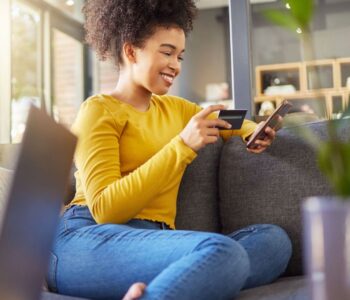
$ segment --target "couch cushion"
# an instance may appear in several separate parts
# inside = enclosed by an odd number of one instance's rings
[[[236,299],[237,300],[309,300],[310,298],[309,293],[307,287],[307,280],[303,277],[299,276],[297,277],[293,277],[283,278],[274,283],[267,285],[255,288],[242,291]]]
[[[293,246],[293,255],[287,271],[288,275],[298,275],[302,273],[301,246],[301,225],[300,202],[307,196],[331,194],[331,189],[327,181],[319,171],[316,162],[314,150],[293,132],[294,128],[280,130],[276,139],[271,147],[263,153],[258,155],[249,153],[239,138],[233,138],[224,145],[220,165],[220,209],[223,232],[227,233],[248,225],[256,223],[270,223],[277,224],[286,230],[292,240]],[[306,125],[316,134],[324,139],[327,131],[325,122],[318,122]],[[349,122],[340,135],[344,137],[350,137],[350,128]]]
[[[218,198],[218,173],[219,161],[223,142],[221,139],[215,144],[209,145],[199,151],[197,158],[187,167],[180,186],[177,206],[176,228],[180,229],[219,232],[221,227],[219,219]]]

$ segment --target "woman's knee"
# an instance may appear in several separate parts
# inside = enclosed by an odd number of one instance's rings
[[[239,274],[242,278],[246,278],[249,274],[250,270],[250,266],[249,259],[248,255],[244,248],[236,241],[224,235],[216,234],[210,234],[203,242],[199,244],[197,249],[203,249],[205,248],[210,249],[212,256],[218,258],[218,263],[221,263],[223,265],[223,269],[227,270],[227,276],[236,276]]]
[[[292,251],[292,244],[290,239],[288,235],[285,230],[280,227],[276,225],[266,225],[269,229],[271,235],[277,244],[280,245],[281,249],[283,249],[284,253],[291,255]]]
[[[279,260],[280,264],[285,266],[286,267],[287,266],[292,254],[292,244],[290,239],[288,235],[285,230],[280,227],[276,225],[268,224],[263,224],[265,225],[261,225],[268,238],[268,242],[270,245],[270,247],[274,249],[276,260]]]

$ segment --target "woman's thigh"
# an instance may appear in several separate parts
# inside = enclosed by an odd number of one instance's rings
[[[121,297],[132,283],[140,281],[150,285],[149,291],[161,294],[168,291],[170,286],[175,284],[176,277],[180,280],[186,276],[192,276],[188,283],[198,282],[198,289],[204,289],[208,282],[212,281],[210,277],[210,273],[218,279],[218,284],[223,284],[228,293],[236,293],[243,285],[249,272],[248,259],[242,247],[229,238],[219,234],[187,231],[136,229],[126,225],[117,225],[111,224],[101,225],[97,224],[79,227],[77,224],[83,225],[84,221],[76,217],[74,222],[66,220],[62,226],[53,250],[48,281],[50,288],[60,293],[87,297],[98,299],[117,299]],[[183,284],[178,284],[173,294],[179,293],[182,288],[184,293],[194,287]],[[221,267],[222,279],[214,273],[219,272]],[[229,286],[225,285],[225,277]],[[211,292],[217,293],[216,288]],[[162,286],[167,287],[162,291]]]

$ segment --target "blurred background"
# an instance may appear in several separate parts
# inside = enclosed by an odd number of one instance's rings
[[[97,60],[94,53],[84,43],[83,17],[81,11],[84,0],[0,0],[0,143],[20,143],[25,127],[26,116],[30,103],[45,108],[58,121],[68,127],[72,124],[81,103],[89,96],[95,93],[108,92],[114,88],[117,78],[116,68],[111,61],[101,62]],[[312,61],[303,61],[298,29],[294,33],[272,24],[265,19],[262,12],[268,9],[289,10],[288,5],[283,0],[250,0],[249,5],[249,15],[245,16],[249,23],[250,55],[252,61],[246,63],[251,72],[251,97],[243,100],[238,108],[250,108],[251,118],[256,120],[269,114],[284,97],[292,101],[296,110],[320,118],[336,118],[349,102],[350,78],[350,0],[315,0],[315,13],[311,26],[315,56]],[[194,26],[194,30],[187,40],[186,53],[182,73],[170,92],[205,106],[215,102],[232,103],[232,88],[229,5],[228,0],[200,0],[198,4],[200,11]],[[317,70],[320,79],[316,87],[309,78],[310,70]],[[234,43],[231,48],[235,51]]]

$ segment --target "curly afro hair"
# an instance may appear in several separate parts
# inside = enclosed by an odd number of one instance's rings
[[[122,48],[124,43],[128,42],[138,47],[142,47],[146,39],[152,35],[158,26],[167,27],[175,26],[180,28],[187,34],[193,29],[193,20],[197,12],[196,6],[194,0],[87,0],[83,8],[83,12],[86,18],[85,24],[86,36],[86,42],[95,49],[100,59],[114,58],[117,65],[122,64]]]

